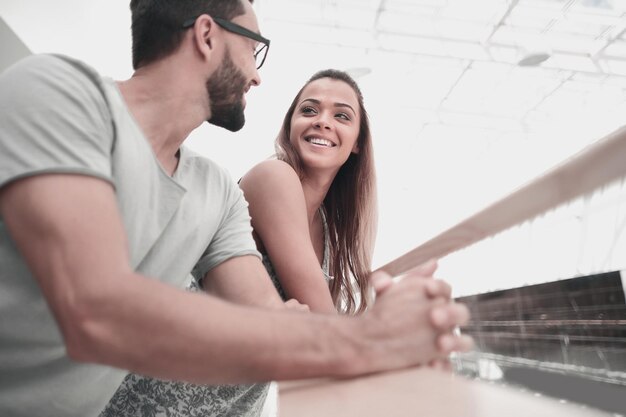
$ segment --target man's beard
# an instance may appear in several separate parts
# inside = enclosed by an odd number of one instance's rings
[[[207,121],[212,124],[226,129],[233,132],[240,130],[245,124],[244,106],[242,102],[246,83],[246,79],[240,70],[236,68],[231,58],[230,50],[227,50],[222,63],[216,71],[206,82],[206,88],[209,96],[211,112],[211,116]]]

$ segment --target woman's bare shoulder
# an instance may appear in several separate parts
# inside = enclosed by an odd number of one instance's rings
[[[265,160],[257,164],[245,174],[244,178],[251,175],[255,176],[260,175],[283,176],[291,176],[295,175],[297,177],[295,170],[286,162],[279,160],[273,159],[271,160]]]
[[[286,162],[278,160],[266,160],[257,164],[242,177],[240,184],[245,191],[253,188],[258,189],[279,191],[284,188],[290,189],[297,185],[301,189],[300,179],[294,169]]]

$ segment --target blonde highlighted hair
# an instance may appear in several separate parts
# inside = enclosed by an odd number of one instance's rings
[[[351,314],[363,312],[367,307],[369,296],[369,279],[377,225],[376,181],[371,134],[368,116],[364,106],[363,97],[359,87],[349,74],[338,70],[329,69],[315,73],[300,90],[289,107],[275,143],[276,157],[292,166],[302,180],[304,172],[301,159],[290,143],[291,120],[303,90],[312,82],[323,78],[327,78],[344,82],[353,89],[358,99],[360,118],[359,134],[357,140],[359,153],[352,153],[337,173],[324,200],[323,207],[327,219],[330,245],[330,275],[335,276],[329,289],[336,308],[340,311]]]

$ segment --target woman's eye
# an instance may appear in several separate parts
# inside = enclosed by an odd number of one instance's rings
[[[309,106],[305,106],[307,107],[303,107],[301,111],[302,111],[303,114],[313,114],[315,113],[315,109]]]
[[[339,113],[335,116],[341,118],[345,120],[350,120],[350,118],[348,114],[346,113]]]

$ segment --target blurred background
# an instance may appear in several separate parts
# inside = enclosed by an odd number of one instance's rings
[[[273,141],[287,107],[302,84],[318,69],[335,68],[349,71],[361,85],[372,124],[379,183],[379,227],[374,266],[381,266],[490,204],[623,124],[626,117],[626,0],[254,0],[262,33],[273,42],[261,72],[262,84],[247,95],[247,125],[235,135],[206,124],[191,135],[188,145],[226,167],[235,179],[273,152]],[[608,223],[597,240],[603,243],[601,261],[578,262],[584,256],[583,231],[590,229],[588,220],[580,224],[581,217],[594,211],[582,203],[569,207],[567,221],[551,221],[550,240],[534,237],[534,261],[522,252],[512,238],[506,250],[512,257],[505,259],[492,251],[501,244],[485,243],[483,256],[457,256],[463,262],[455,268],[442,265],[460,295],[615,268],[624,261],[606,261],[606,253],[624,253],[623,224],[624,198],[623,185],[600,204],[614,211],[596,216]],[[25,48],[35,53],[52,52],[67,54],[85,61],[104,74],[120,80],[131,76],[129,1],[93,0],[1,0],[0,8],[3,30],[15,34]],[[513,269],[514,257],[527,263],[550,263],[563,246],[565,268],[549,268],[544,278],[503,273]]]

